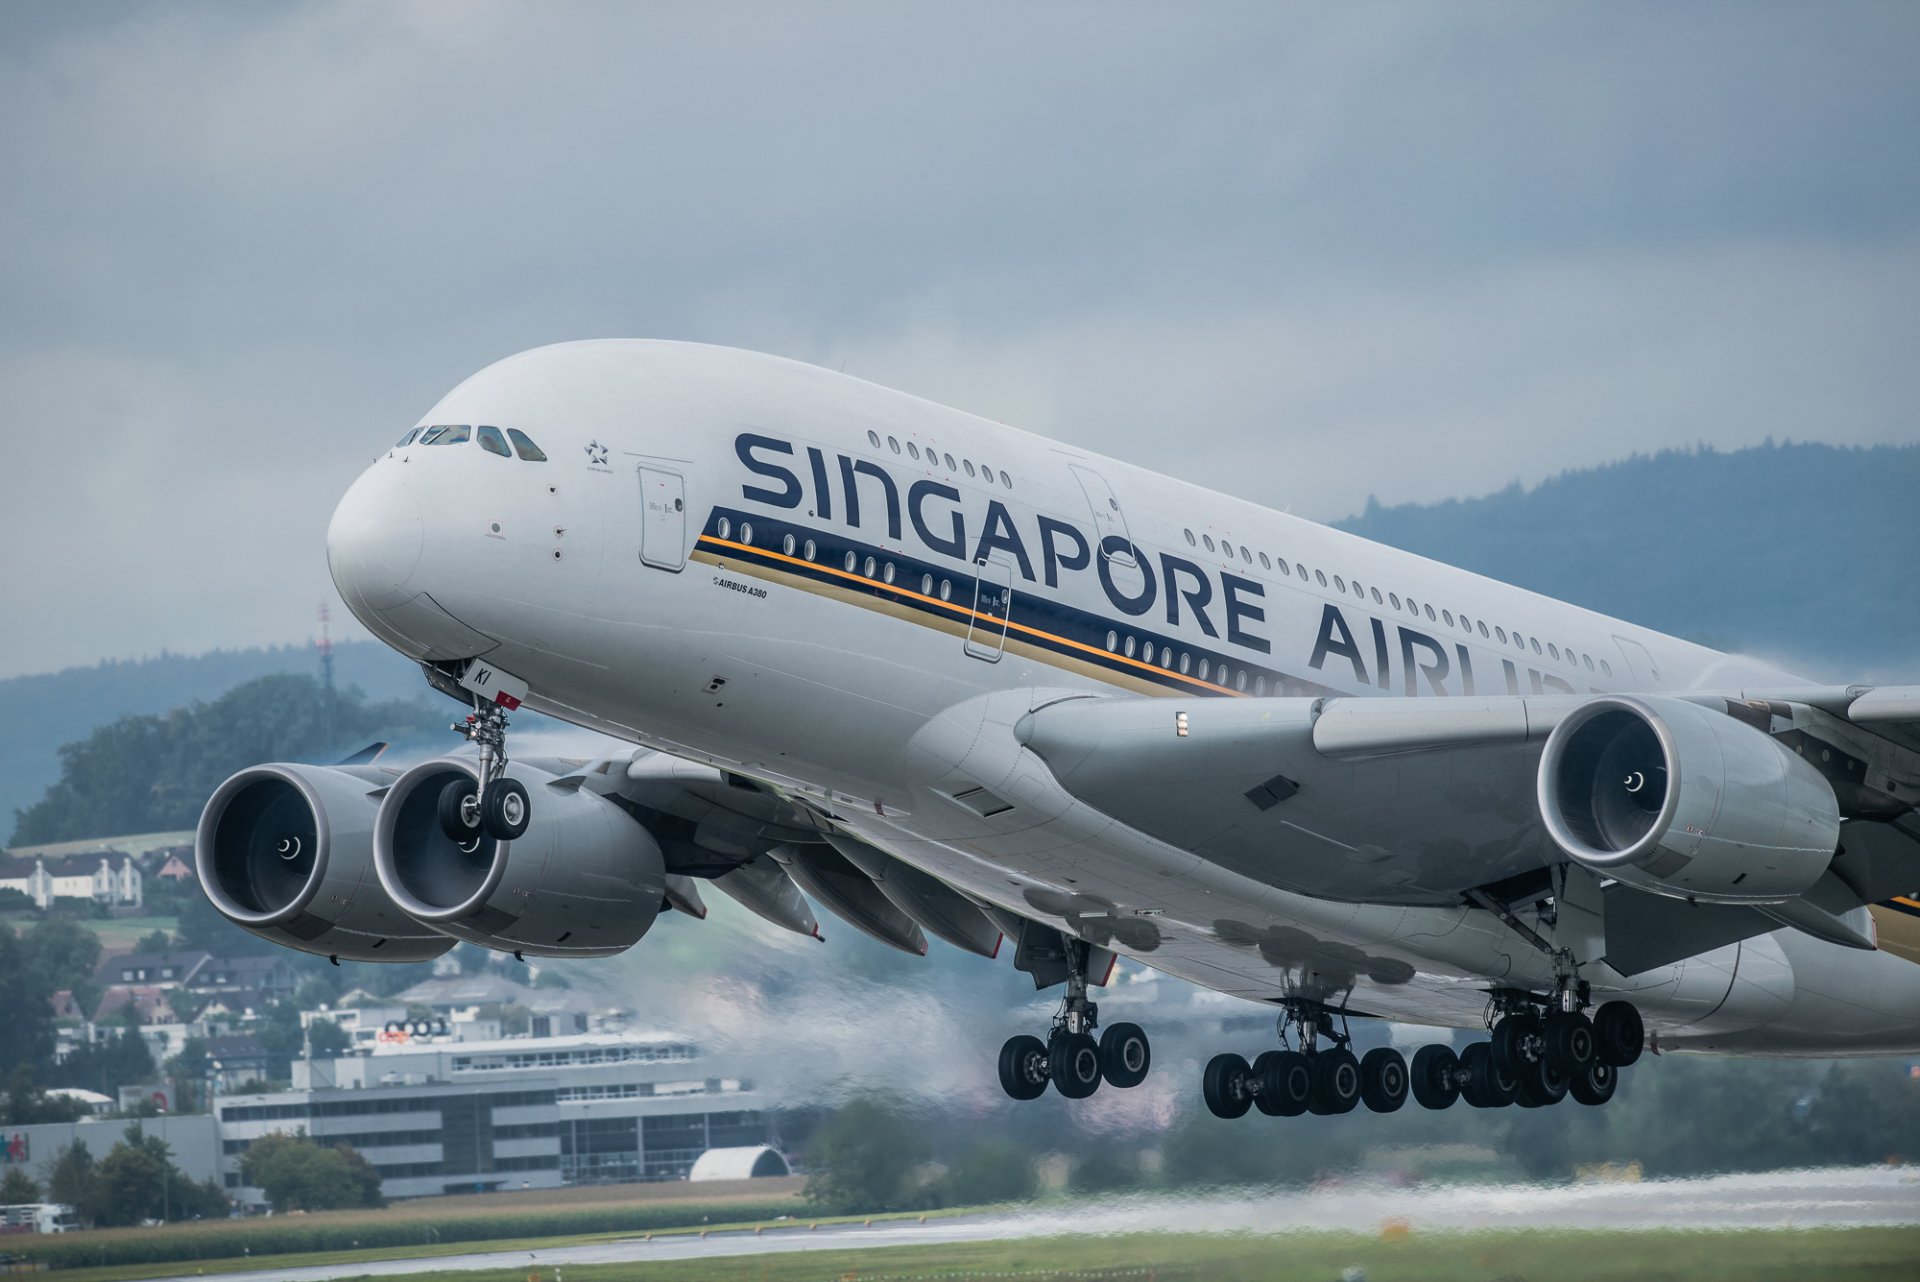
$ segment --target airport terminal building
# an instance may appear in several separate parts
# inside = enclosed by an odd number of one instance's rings
[[[296,1064],[294,1090],[216,1098],[223,1183],[242,1202],[264,1204],[262,1192],[242,1184],[241,1160],[250,1143],[269,1133],[303,1130],[321,1144],[347,1142],[378,1169],[388,1198],[588,1183],[685,1179],[706,1150],[779,1143],[754,1086],[703,1056],[696,1046],[674,1034],[625,1032],[474,1041],[436,1039],[381,1046],[371,1054]]]

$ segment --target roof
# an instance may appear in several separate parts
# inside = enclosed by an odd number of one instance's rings
[[[635,1045],[694,1045],[684,1034],[662,1030],[646,1030],[635,1032],[574,1034],[548,1037],[517,1036],[492,1039],[456,1040],[396,1043],[384,1043],[374,1047],[373,1055],[419,1054],[424,1051],[466,1054],[506,1051],[558,1051],[584,1048]]]
[[[196,836],[195,831],[183,831],[100,837],[13,847],[7,853],[22,857],[48,856],[53,857],[107,850],[131,852],[137,854],[167,846],[193,846]]]
[[[270,1053],[252,1034],[229,1034],[203,1039],[207,1056],[214,1060],[245,1060],[266,1058]]]
[[[789,1165],[783,1155],[769,1145],[707,1149],[694,1163],[688,1175],[689,1182],[727,1180],[786,1176],[791,1173]]]
[[[101,1022],[129,1006],[135,1009],[143,1023],[156,1022],[154,1016],[164,1010],[171,1019],[172,1011],[166,990],[157,987],[117,985],[106,989],[93,1016],[95,1022]]]
[[[119,870],[131,862],[132,857],[125,852],[116,850],[97,850],[92,852],[60,856],[41,856],[49,876],[62,877],[91,876],[99,870],[104,862],[112,869]]]
[[[264,980],[284,974],[291,980],[293,973],[290,962],[282,956],[247,956],[210,958],[208,964],[194,976],[196,987],[220,986],[230,988],[260,988]]]
[[[566,989],[536,989],[496,974],[479,973],[437,977],[424,980],[387,999],[395,1004],[458,1007],[498,1004],[518,1004],[538,1013],[573,1009],[575,1002]]]
[[[174,980],[183,981],[212,960],[212,955],[204,950],[190,950],[177,952],[116,954],[105,957],[96,970],[95,979],[103,983],[123,982],[119,978],[127,970],[148,972],[143,978],[149,981],[158,979],[163,971],[171,968]]]

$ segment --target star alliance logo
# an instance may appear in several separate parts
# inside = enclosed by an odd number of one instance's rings
[[[605,466],[608,461],[608,448],[600,443],[596,438],[588,444],[585,448],[590,466]]]

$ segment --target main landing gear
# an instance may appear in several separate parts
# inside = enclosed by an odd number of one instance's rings
[[[1417,1051],[1412,1064],[1412,1093],[1424,1108],[1445,1109],[1461,1098],[1475,1108],[1523,1107],[1534,1108],[1554,1105],[1570,1095],[1582,1105],[1601,1106],[1614,1096],[1621,1070],[1637,1060],[1644,1044],[1644,1028],[1637,1010],[1627,1001],[1611,1001],[1600,1006],[1591,1019],[1571,1001],[1536,1012],[1532,996],[1511,993],[1496,995],[1501,1012],[1488,1040],[1471,1043],[1456,1055],[1448,1046],[1428,1045]]]
[[[1384,1046],[1357,1058],[1350,1048],[1351,1037],[1344,1027],[1336,1029],[1326,1008],[1315,1002],[1289,1003],[1278,1025],[1283,1048],[1263,1053],[1250,1063],[1238,1053],[1217,1054],[1207,1065],[1203,1077],[1203,1096],[1208,1109],[1218,1117],[1236,1119],[1255,1107],[1266,1116],[1333,1115],[1349,1113],[1363,1102],[1370,1111],[1385,1113],[1400,1109],[1411,1088],[1408,1067],[1400,1052]],[[1289,1045],[1290,1030],[1298,1028],[1298,1050]]]
[[[499,841],[512,841],[524,835],[531,818],[530,798],[524,785],[503,775],[508,762],[505,750],[505,733],[508,721],[504,708],[476,700],[474,713],[449,727],[479,747],[479,781],[460,778],[446,785],[438,800],[438,819],[443,832],[465,850],[474,850],[483,836]]]
[[[1069,940],[1067,992],[1046,1042],[1031,1035],[1016,1035],[1003,1044],[998,1061],[999,1080],[1007,1095],[1017,1100],[1032,1100],[1045,1092],[1050,1082],[1067,1099],[1081,1099],[1092,1095],[1103,1083],[1129,1089],[1144,1081],[1151,1066],[1151,1046],[1145,1033],[1136,1023],[1116,1023],[1107,1027],[1096,1042],[1092,1032],[1097,1025],[1098,1006],[1087,998],[1087,962],[1090,948],[1083,941]]]
[[[1570,1095],[1584,1105],[1602,1105],[1614,1095],[1620,1071],[1638,1059],[1645,1039],[1638,1010],[1624,1000],[1605,1003],[1589,1018],[1568,998],[1557,1007],[1526,994],[1505,993],[1495,996],[1501,1014],[1488,1041],[1473,1042],[1457,1054],[1446,1045],[1423,1045],[1408,1064],[1397,1050],[1382,1046],[1356,1059],[1343,1017],[1337,1031],[1327,1008],[1311,1002],[1290,1003],[1280,1021],[1281,1049],[1266,1051],[1250,1063],[1234,1052],[1217,1055],[1206,1066],[1202,1083],[1204,1103],[1218,1118],[1237,1118],[1256,1108],[1267,1116],[1332,1115],[1352,1112],[1360,1104],[1381,1114],[1398,1110],[1410,1096],[1425,1109],[1445,1109],[1462,1097],[1475,1108],[1549,1106]],[[1298,1050],[1288,1044],[1290,1028],[1298,1028]]]

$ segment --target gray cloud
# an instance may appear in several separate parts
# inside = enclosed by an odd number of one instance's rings
[[[683,337],[781,350],[1322,518],[1361,504],[1470,493],[1663,444],[1788,436],[1839,441],[1912,440],[1920,265],[1920,161],[1911,144],[1920,90],[1909,69],[1920,17],[1910,6],[1304,7],[456,4],[103,6],[44,4],[0,9],[0,385],[2,593],[29,626],[0,631],[0,676],[116,655],[298,638],[328,585],[320,541],[334,498],[378,447],[466,373],[514,349],[597,333]]]

